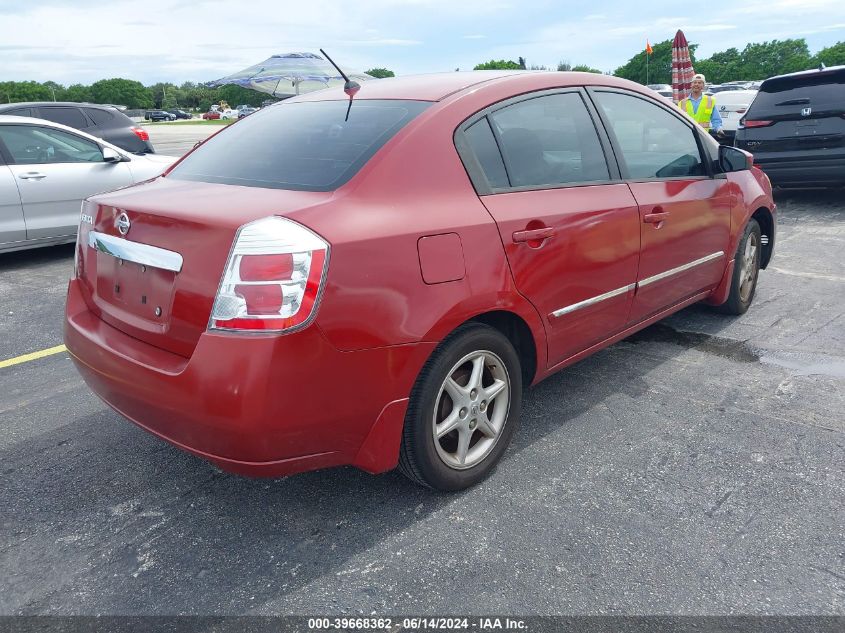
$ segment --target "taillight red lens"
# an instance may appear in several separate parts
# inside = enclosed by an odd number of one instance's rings
[[[750,128],[763,127],[772,125],[775,121],[753,120],[747,120],[743,122],[745,128]]]
[[[131,129],[135,135],[139,137],[140,140],[145,141],[149,141],[149,135],[147,131],[141,128],[136,127],[132,127]]]
[[[245,255],[241,257],[239,268],[240,280],[245,281],[274,281],[290,279],[294,269],[293,254],[261,255]]]

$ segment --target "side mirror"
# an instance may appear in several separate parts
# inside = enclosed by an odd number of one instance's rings
[[[719,167],[723,173],[735,172],[752,169],[753,164],[753,155],[743,150],[733,147],[719,145]]]
[[[123,157],[116,151],[109,147],[103,147],[102,151],[104,162],[111,163],[115,163],[123,161]]]

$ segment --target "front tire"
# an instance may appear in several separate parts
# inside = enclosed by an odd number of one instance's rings
[[[400,471],[416,483],[443,491],[454,491],[469,487],[484,479],[492,470],[506,449],[518,425],[521,407],[522,381],[519,357],[510,341],[497,330],[479,323],[470,323],[460,327],[441,343],[424,366],[413,388],[405,421],[399,463]]]
[[[739,242],[735,256],[735,263],[729,296],[726,302],[717,308],[722,313],[734,315],[742,315],[747,311],[753,300],[759,275],[762,250],[761,230],[757,221],[751,218],[746,226]]]

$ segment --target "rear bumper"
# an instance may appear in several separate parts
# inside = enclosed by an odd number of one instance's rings
[[[769,160],[764,156],[755,155],[755,163],[767,174],[773,185],[788,187],[806,187],[840,185],[845,185],[845,158],[825,160]]]
[[[109,325],[88,310],[75,279],[70,281],[64,330],[65,343],[81,375],[93,391],[111,407],[141,427],[183,449],[211,461],[226,470],[252,476],[277,476],[343,464],[353,464],[375,473],[396,465],[405,401],[418,371],[433,346],[417,344],[341,353],[328,342],[316,325],[289,336],[237,336],[207,332],[201,336],[190,360],[136,340]]]

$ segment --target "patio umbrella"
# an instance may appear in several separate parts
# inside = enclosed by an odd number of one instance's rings
[[[673,41],[672,48],[672,60],[671,64],[672,78],[673,99],[676,103],[688,96],[691,89],[692,76],[694,75],[688,43],[686,38],[682,31],[678,30]]]
[[[345,80],[328,60],[319,55],[306,52],[295,52],[272,56],[258,64],[249,67],[239,72],[208,83],[209,88],[224,85],[236,85],[262,92],[278,97],[287,97],[335,86],[344,86]],[[364,73],[343,69],[351,81],[365,81],[375,78]]]

